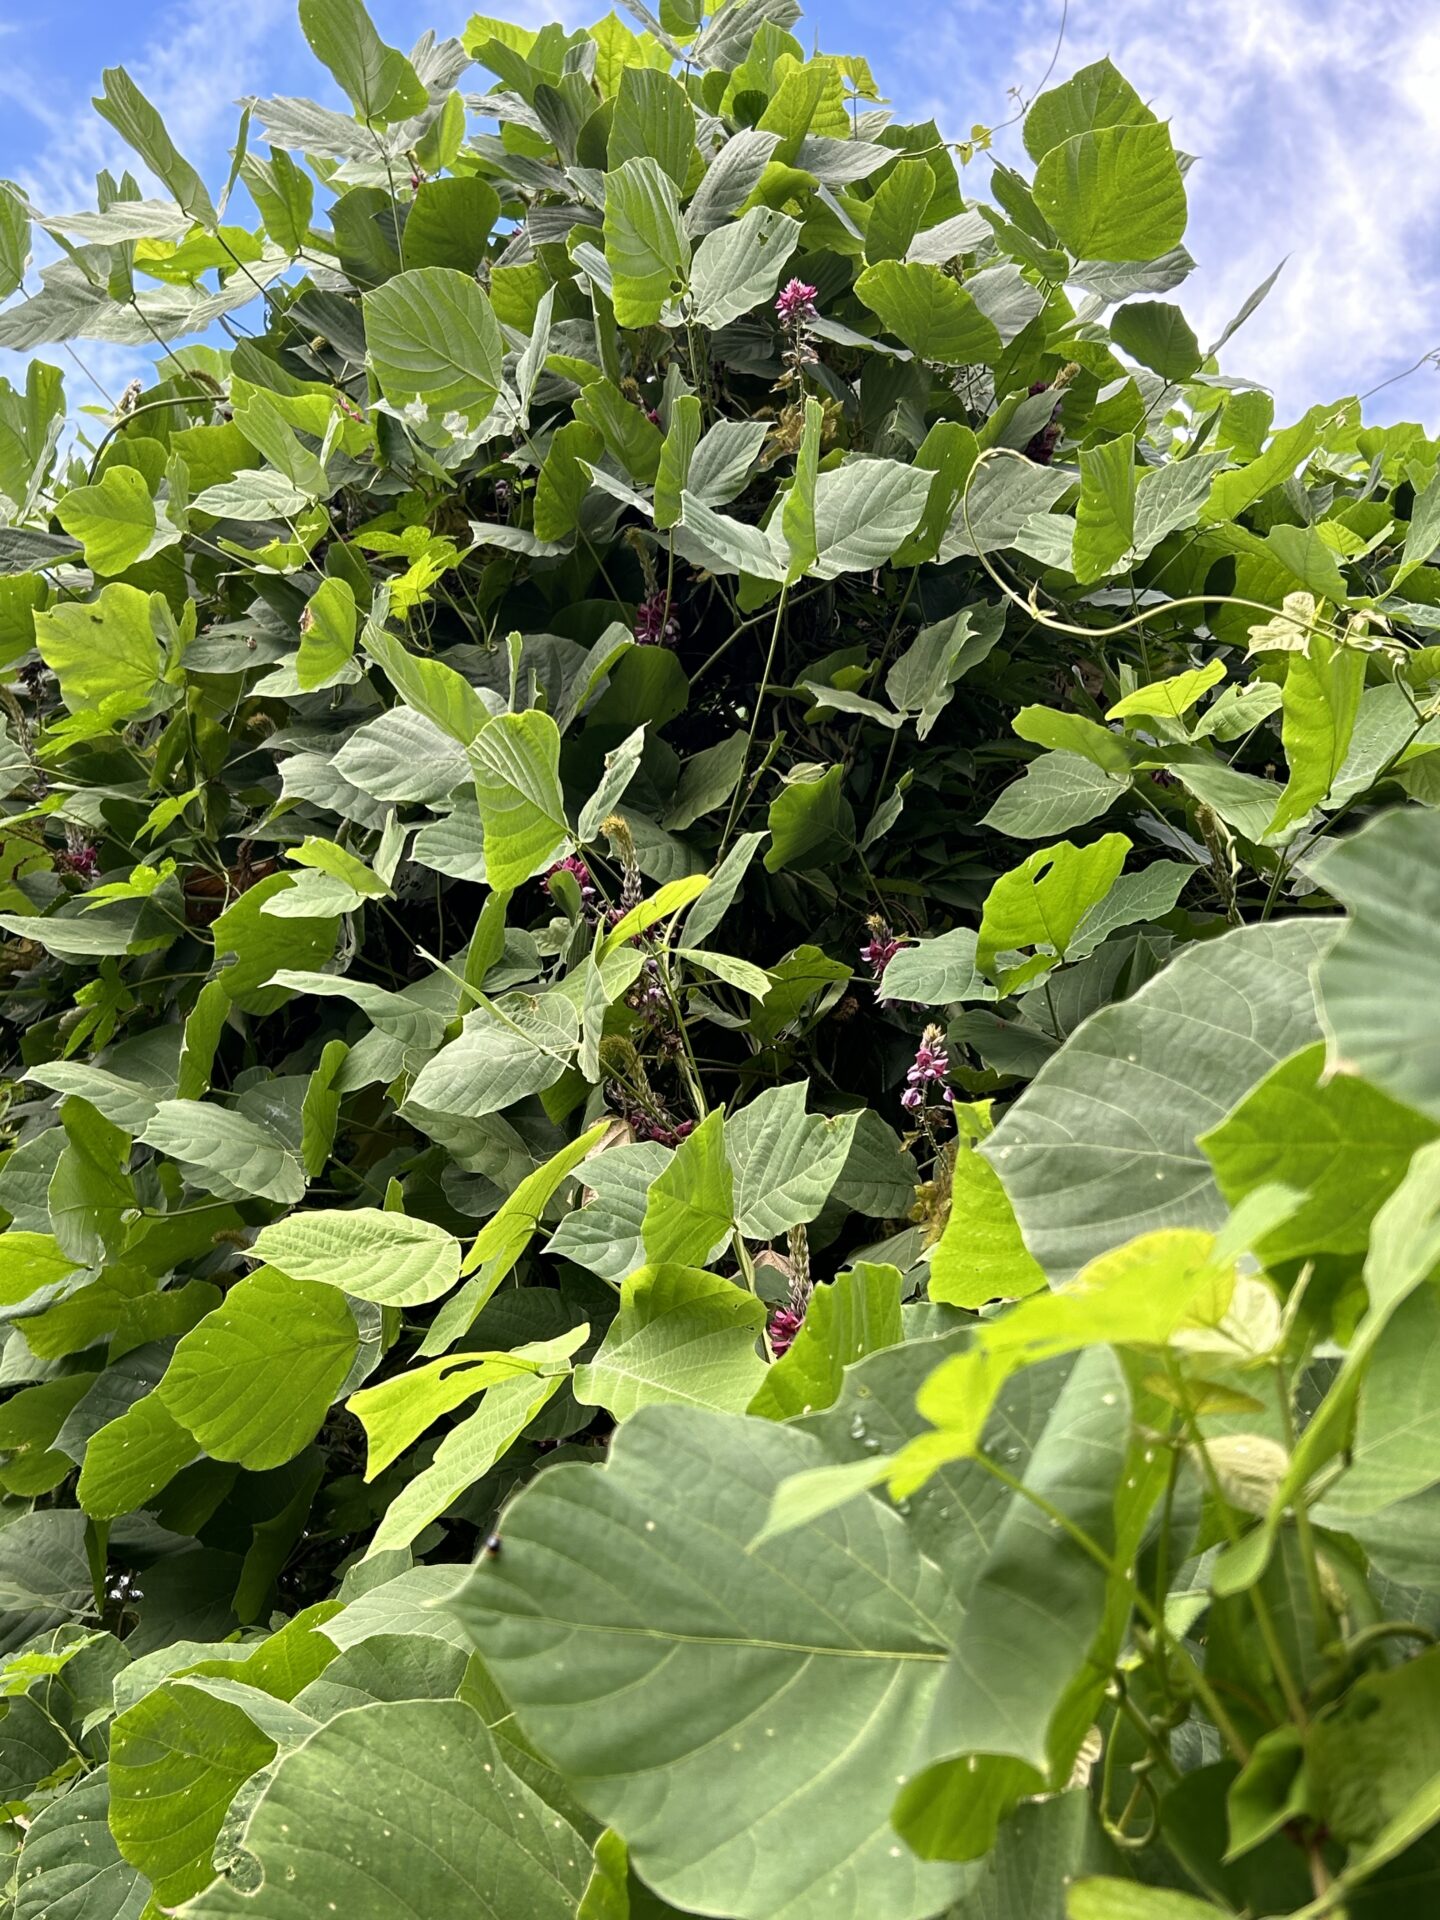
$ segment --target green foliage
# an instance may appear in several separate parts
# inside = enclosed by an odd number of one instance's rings
[[[1170,295],[1187,276],[1185,159],[1140,93],[1103,60],[1045,91],[1024,116],[1030,179],[892,118],[865,63],[805,50],[792,0],[669,0],[578,30],[473,17],[462,40],[386,46],[359,0],[300,0],[334,107],[286,96],[248,105],[227,190],[213,196],[121,68],[95,105],[157,185],[100,175],[94,211],[54,216],[0,182],[0,345],[95,339],[167,352],[111,417],[67,422],[60,373],[38,360],[0,392],[0,1010],[7,1024],[0,1195],[0,1908],[15,1920],[734,1916],[734,1920],[1197,1920],[1197,1915],[1428,1915],[1440,1883],[1440,1048],[1437,1044],[1440,447],[1417,427],[1369,428],[1343,396],[1289,423],[1201,344]],[[34,225],[63,255],[25,286]]]

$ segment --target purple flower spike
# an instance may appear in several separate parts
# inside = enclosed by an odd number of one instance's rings
[[[796,327],[815,321],[819,317],[817,305],[818,288],[793,277],[780,292],[775,303],[776,311],[783,324]]]
[[[638,645],[665,645],[673,647],[678,643],[681,634],[680,623],[670,610],[668,595],[663,591],[657,591],[641,602],[637,610],[634,628],[634,638]]]
[[[789,1350],[803,1322],[803,1316],[788,1309],[780,1308],[772,1316],[769,1327],[769,1338],[772,1349],[777,1358]]]

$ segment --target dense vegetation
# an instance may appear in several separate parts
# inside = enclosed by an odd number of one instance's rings
[[[1187,275],[1185,156],[1108,62],[1043,92],[1023,120],[1031,178],[890,116],[864,61],[804,54],[792,0],[667,0],[579,33],[475,18],[459,42],[385,47],[356,0],[300,0],[303,29],[354,113],[289,98],[248,102],[225,191],[215,199],[122,69],[95,105],[148,171],[100,178],[96,210],[58,214],[0,188],[1,345],[103,340],[156,349],[153,380],[67,425],[60,374],[35,358],[23,392],[0,381],[0,918],[9,1056],[0,1187],[0,1812],[13,1920],[743,1917],[748,1920],[1196,1920],[1207,1913],[1420,1916],[1440,1897],[1440,813],[1440,445],[1342,398],[1277,427],[1268,395],[1221,370],[1168,296]]]

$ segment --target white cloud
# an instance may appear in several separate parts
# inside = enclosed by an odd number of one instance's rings
[[[1440,13],[1405,0],[1379,0],[1363,10],[1311,0],[1074,0],[1056,77],[1107,53],[1172,127],[1178,145],[1198,158],[1188,180],[1191,214],[1187,242],[1200,268],[1178,295],[1204,341],[1215,337],[1252,288],[1288,253],[1289,261],[1273,293],[1226,352],[1224,365],[1272,387],[1281,415],[1388,380],[1440,342],[1440,252],[1434,244],[1434,154],[1440,139]],[[916,22],[899,49],[914,95],[897,105],[934,113],[947,131],[964,136],[973,120],[1003,118],[1005,84],[1035,85],[1050,55],[1060,12],[1058,0],[1029,0],[1017,7],[932,0],[940,18]],[[1424,370],[1375,398],[1373,413],[1440,424],[1440,375]],[[935,74],[946,75],[944,95],[936,95]]]

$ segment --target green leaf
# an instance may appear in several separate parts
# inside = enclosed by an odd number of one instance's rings
[[[535,495],[534,526],[537,537],[547,540],[563,540],[580,525],[581,509],[593,486],[589,468],[602,457],[603,443],[600,434],[586,422],[571,420],[553,436],[540,469]]]
[[[200,1455],[195,1439],[175,1418],[159,1395],[153,1392],[134,1402],[124,1413],[92,1434],[87,1444],[76,1496],[84,1512],[96,1519],[111,1520],[147,1507],[155,1494]]]
[[[357,610],[353,592],[347,581],[327,577],[319,586],[306,604],[296,665],[296,674],[300,688],[305,691],[325,685],[344,668],[353,656],[357,621]]]
[[[1233,1207],[1255,1188],[1276,1181],[1306,1196],[1306,1202],[1256,1248],[1268,1264],[1317,1253],[1364,1253],[1374,1215],[1399,1185],[1416,1150],[1437,1136],[1437,1126],[1358,1078],[1346,1074],[1324,1079],[1325,1047],[1318,1042],[1275,1067],[1219,1125],[1196,1141],[1211,1161],[1220,1191]]]
[[[1111,317],[1110,328],[1112,338],[1124,351],[1169,382],[1184,382],[1199,370],[1203,357],[1195,335],[1178,307],[1168,303],[1152,301],[1136,301],[1123,306]]]
[[[6,299],[21,286],[30,257],[30,224],[21,192],[12,182],[0,180],[0,299]]]
[[[462,1353],[432,1360],[351,1395],[346,1405],[365,1427],[368,1445],[366,1479],[374,1480],[438,1419],[471,1398],[498,1385],[520,1382],[531,1393],[539,1391],[541,1382],[569,1375],[571,1354],[588,1338],[588,1326],[583,1324],[557,1340],[531,1343],[507,1352]]]
[[[1107,720],[1154,716],[1177,721],[1198,702],[1208,690],[1225,678],[1225,667],[1223,661],[1215,660],[1200,668],[1190,669],[1140,687],[1111,706],[1106,713]]]
[[[445,1229],[429,1221],[369,1207],[350,1209],[301,1210],[262,1228],[250,1250],[251,1255],[294,1280],[329,1286],[382,1305],[413,1306],[435,1300],[455,1286],[460,1274],[461,1246]]]
[[[1078,1881],[1069,1890],[1066,1907],[1068,1920],[1212,1920],[1225,1910],[1184,1892],[1148,1886],[1123,1878],[1093,1877]]]
[[[704,1266],[733,1229],[735,1204],[732,1171],[726,1152],[723,1113],[713,1111],[680,1145],[670,1163],[651,1188],[641,1233],[647,1261],[656,1266]]]
[[[1289,773],[1286,787],[1267,830],[1273,836],[1296,824],[1328,796],[1346,760],[1365,681],[1365,655],[1316,632],[1307,637],[1304,651],[1290,654],[1282,695],[1282,736]]]
[[[189,218],[212,230],[219,220],[201,178],[177,151],[157,111],[139,90],[122,67],[103,71],[104,95],[91,101],[97,112],[113,126],[167,188]]]
[[[485,257],[490,235],[501,208],[498,193],[488,181],[473,177],[447,177],[426,179],[417,191],[404,227],[405,259],[410,268],[439,267],[473,275]]]
[[[904,1336],[900,1307],[902,1278],[895,1267],[862,1262],[838,1274],[833,1282],[814,1288],[792,1345],[768,1369],[747,1410],[753,1415],[778,1421],[816,1412],[833,1404],[840,1395],[845,1369],[869,1354],[900,1344]]]
[[[686,1265],[667,1262],[644,1266],[624,1280],[620,1308],[592,1362],[576,1367],[573,1392],[582,1405],[601,1405],[617,1419],[628,1419],[640,1406],[673,1403],[739,1413],[747,1407],[766,1371],[755,1344],[766,1317],[763,1303],[737,1283]]]
[[[859,1116],[853,1113],[829,1118],[805,1113],[808,1082],[800,1080],[766,1090],[732,1116],[726,1124],[725,1145],[734,1174],[734,1208],[736,1224],[747,1239],[772,1240],[793,1227],[816,1219],[849,1156]]]
[[[870,203],[869,216],[865,231],[865,256],[868,263],[875,264],[888,260],[903,261],[922,224],[935,190],[935,175],[923,159],[903,158],[896,162],[876,189]]]
[[[211,1853],[230,1803],[245,1781],[275,1756],[276,1743],[259,1730],[237,1704],[215,1698],[182,1678],[159,1685],[117,1717],[110,1732],[110,1830],[124,1858],[148,1877],[157,1900],[176,1905],[207,1885],[213,1876]]]
[[[1427,1014],[1440,978],[1440,957],[1430,933],[1440,909],[1440,816],[1428,810],[1403,810],[1382,815],[1346,838],[1311,848],[1301,864],[1350,911],[1339,936],[1317,969],[1316,983],[1329,1050],[1329,1070],[1360,1074],[1397,1100],[1440,1119],[1440,1041]]]
[[[701,435],[702,414],[699,400],[691,393],[677,396],[671,407],[669,430],[663,443],[654,489],[655,525],[662,531],[674,526],[680,518],[683,496]]]
[[[901,949],[887,965],[884,977],[886,997],[932,1006],[995,998],[995,990],[976,968],[976,931],[965,927],[944,935],[920,940]]]
[[[245,1115],[203,1102],[168,1100],[160,1102],[140,1136],[146,1144],[176,1160],[208,1191],[226,1199],[241,1200],[259,1197],[291,1206],[304,1196],[306,1180],[298,1159],[277,1133]]]
[[[247,1894],[245,1876],[217,1879],[189,1905],[192,1920],[254,1920],[257,1897],[272,1920],[310,1920],[331,1910],[358,1915],[412,1911],[434,1916],[462,1913],[483,1920],[570,1920],[586,1884],[589,1850],[571,1826],[512,1772],[480,1714],[463,1699],[376,1701],[341,1713],[271,1767],[243,1810],[234,1841],[240,1858],[254,1863],[255,1888]]]
[[[1314,1040],[1319,1032],[1308,973],[1334,936],[1334,924],[1313,920],[1244,928],[1186,949],[1127,1000],[1094,1013],[1043,1067],[981,1149],[1003,1179],[1028,1249],[1054,1283],[1068,1278],[1098,1254],[1153,1226],[1218,1226],[1225,1208],[1196,1138],[1218,1123],[1273,1065]]]
[[[857,296],[880,320],[883,326],[921,359],[948,365],[991,363],[1000,360],[1004,347],[998,330],[965,289],[937,267],[924,263],[887,259],[863,272],[854,286]]]
[[[1048,151],[1038,163],[1033,184],[1034,201],[1074,257],[1094,261],[1151,261],[1178,245],[1185,231],[1187,212],[1185,189],[1168,127],[1154,123],[1110,125],[1075,135]]]
[[[356,1324],[344,1295],[329,1287],[263,1268],[231,1287],[222,1305],[179,1341],[157,1392],[162,1405],[216,1459],[237,1461],[254,1471],[278,1466],[291,1459],[315,1436],[355,1359],[358,1343]]]
[[[1387,1672],[1364,1673],[1336,1706],[1318,1719],[1306,1747],[1306,1762],[1315,1812],[1338,1842],[1368,1855],[1367,1865],[1379,1864],[1371,1850],[1386,1851],[1397,1823],[1402,1822],[1409,1840],[1440,1818],[1440,1714],[1440,1651],[1431,1649]]]
[[[361,0],[299,0],[300,23],[311,51],[330,71],[364,122],[398,120],[424,111],[429,95],[409,61],[398,51],[382,43]]]
[[[1025,1247],[1011,1201],[991,1163],[970,1145],[959,1144],[953,1169],[949,1216],[930,1257],[929,1299],[973,1311],[996,1299],[1020,1299],[1047,1286],[1044,1272]]]
[[[767,871],[823,868],[842,856],[853,846],[855,827],[853,810],[843,791],[845,768],[836,765],[825,768],[806,766],[794,769],[770,806],[767,821],[772,842],[763,860]]]
[[[816,519],[816,497],[820,444],[824,415],[820,402],[807,395],[804,406],[804,425],[792,483],[782,502],[781,527],[789,555],[786,580],[792,584],[814,566],[818,556],[818,537]]]
[[[655,158],[642,155],[605,174],[604,252],[614,278],[615,318],[622,328],[656,325],[667,302],[685,289],[690,263],[690,243],[682,223],[675,185]]]
[[[554,858],[570,835],[559,778],[560,732],[549,714],[532,709],[495,718],[474,742],[471,751],[477,797],[484,828],[487,878],[493,888],[512,888],[524,882]]]
[[[65,705],[73,713],[94,713],[110,725],[144,712],[156,692],[161,674],[161,653],[152,625],[149,596],[132,585],[111,582],[93,602],[67,602],[35,615],[36,644],[46,665],[57,675]]]
[[[676,188],[683,193],[696,156],[695,111],[682,85],[668,73],[636,64],[628,64],[621,70],[610,128],[607,151],[609,166],[616,170],[629,161],[648,158],[657,163]]]
[[[1195,1229],[1165,1229],[1149,1233],[1099,1257],[1082,1270],[1084,1283],[1033,1292],[1004,1315],[979,1321],[966,1350],[944,1361],[922,1386],[917,1402],[921,1414],[941,1431],[943,1446],[929,1447],[935,1436],[921,1435],[907,1451],[916,1464],[902,1455],[891,1480],[897,1493],[924,1481],[935,1459],[973,1457],[1000,1392],[1014,1373],[1047,1358],[1109,1346],[1161,1347],[1184,1325],[1218,1320],[1228,1303],[1234,1276],[1212,1261],[1213,1236]]]
[[[1077,579],[1085,584],[1119,570],[1135,541],[1136,481],[1133,435],[1127,434],[1080,453],[1081,489],[1077,505],[1074,547],[1074,569]]]
[[[1077,1543],[1072,1527],[1125,1567],[1165,1482],[1166,1468],[1155,1459],[1136,1475],[1140,1452],[1131,1443],[1129,1394],[1119,1357],[1104,1349],[1084,1354],[1065,1384],[1026,1467],[1025,1484],[1049,1511],[1018,1495],[1001,1521],[985,1563],[969,1592],[949,1667],[933,1706],[917,1774],[901,1791],[894,1815],[898,1830],[925,1854],[972,1859],[992,1846],[998,1817],[1021,1798],[1067,1781],[1104,1689],[1104,1667],[1119,1648],[1105,1645],[1103,1630],[1112,1586],[1123,1593],[1122,1631],[1131,1606],[1123,1580]]]
[[[117,575],[177,539],[179,532],[168,524],[158,532],[155,506],[143,475],[134,467],[117,465],[108,467],[96,484],[70,491],[60,500],[57,516],[66,530],[84,543],[86,563],[99,575]]]
[[[485,1393],[479,1408],[447,1433],[430,1465],[407,1481],[386,1510],[367,1550],[367,1559],[408,1545],[467,1491],[487,1475],[565,1383],[563,1369],[544,1376],[523,1376],[491,1386]],[[572,1347],[579,1342],[571,1335],[564,1339]],[[588,1329],[577,1330],[582,1338]]]
[[[1004,968],[999,956],[1022,947],[1043,947],[1051,965],[1067,956],[1071,941],[1085,915],[1102,901],[1119,874],[1132,843],[1124,834],[1112,833],[1082,848],[1067,841],[1036,850],[1019,866],[996,880],[985,900],[975,952],[976,966],[1003,990],[1007,982],[1045,970],[1031,961],[1022,968]]]
[[[1038,162],[1055,147],[1078,135],[1104,127],[1150,124],[1156,117],[1107,57],[1078,70],[1061,84],[1038,95],[1026,114],[1023,130],[1024,143],[1031,160]]]
[[[40,1810],[25,1832],[15,1891],[14,1920],[136,1920],[148,1899],[149,1888],[137,1870],[122,1858],[108,1827],[109,1791],[107,1770],[103,1767],[72,1783],[66,1791]]]
[[[428,409],[456,410],[473,423],[493,409],[501,388],[504,340],[487,296],[470,276],[448,268],[424,267],[401,273],[362,297],[369,360],[387,400],[398,406],[417,400]]]
[[[1022,779],[1005,789],[981,822],[1015,838],[1037,839],[1084,824],[1106,812],[1126,790],[1128,779],[1096,765],[1089,757],[1065,750],[1044,753],[1030,763]]]
[[[466,1015],[461,1034],[424,1067],[411,1089],[406,1109],[481,1118],[553,1085],[566,1071],[578,1040],[578,1021],[573,1006],[554,995],[540,1002],[501,1001],[492,1008],[483,1006]]]
[[[1352,1519],[1378,1512],[1430,1489],[1440,1478],[1435,1447],[1440,1434],[1440,1301],[1433,1286],[1422,1286],[1398,1307],[1370,1349],[1369,1365],[1360,1390],[1358,1415],[1344,1475],[1326,1492],[1323,1509],[1328,1522],[1348,1531]]]
[[[454,1603],[526,1732],[576,1785],[588,1810],[626,1835],[637,1872],[665,1899],[687,1911],[722,1911],[754,1920],[828,1920],[836,1908],[912,1920],[937,1912],[959,1888],[955,1870],[922,1863],[897,1843],[888,1819],[896,1775],[906,1771],[914,1732],[935,1691],[956,1615],[937,1570],[914,1548],[899,1517],[868,1501],[748,1552],[778,1483],[824,1458],[817,1440],[782,1425],[678,1407],[649,1407],[622,1425],[603,1470],[564,1464],[542,1472],[507,1510],[504,1553],[476,1568]],[[658,1727],[667,1730],[665,1806],[655,1806],[647,1777]],[[849,1626],[831,1608],[843,1589]]]
[[[721,328],[774,297],[786,266],[800,237],[800,223],[783,212],[763,206],[750,209],[737,222],[729,223],[704,236],[696,250],[691,269],[691,292],[696,323],[713,330]]]

